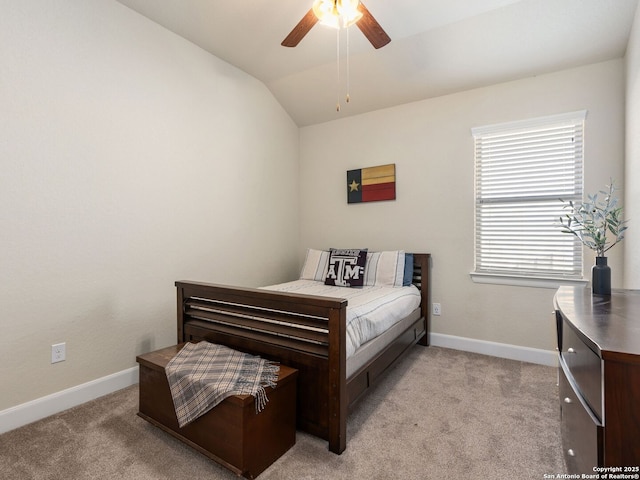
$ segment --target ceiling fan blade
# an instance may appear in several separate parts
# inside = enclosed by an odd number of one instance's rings
[[[282,46],[291,47],[295,47],[318,21],[318,19],[314,13],[312,8],[307,13],[294,28],[285,39],[281,43]]]
[[[378,49],[388,44],[391,40],[387,34],[365,6],[360,2],[357,9],[364,15],[356,24],[365,36],[376,49]]]

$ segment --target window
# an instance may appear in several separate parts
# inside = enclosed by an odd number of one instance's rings
[[[582,201],[583,187],[583,134],[586,111],[471,129],[475,144],[475,261],[474,281],[479,276],[512,277],[539,279],[578,280],[582,279],[582,247],[574,236],[562,233],[558,226],[558,218],[566,213],[561,200]]]

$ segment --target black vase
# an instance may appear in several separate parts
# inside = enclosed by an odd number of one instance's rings
[[[602,295],[611,295],[611,270],[607,263],[607,257],[596,257],[596,263],[592,268],[592,290],[593,294]]]

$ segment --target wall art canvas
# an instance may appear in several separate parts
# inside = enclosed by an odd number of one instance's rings
[[[347,197],[348,203],[356,203],[389,200],[394,200],[396,197],[396,187],[395,164],[388,164],[379,166],[347,171]]]

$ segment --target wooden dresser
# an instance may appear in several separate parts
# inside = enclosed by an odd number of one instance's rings
[[[640,463],[640,290],[614,290],[611,296],[592,295],[590,287],[563,287],[557,291],[554,300],[558,339],[559,361],[559,394],[564,455],[569,473],[594,474],[594,467],[620,467],[622,473],[637,474]]]

